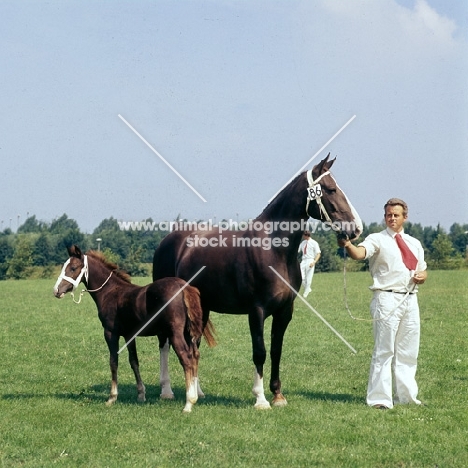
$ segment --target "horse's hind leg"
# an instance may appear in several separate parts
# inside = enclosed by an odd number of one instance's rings
[[[201,388],[200,383],[200,381],[198,377],[198,360],[197,358],[196,367],[196,372],[195,377],[196,377],[197,397],[200,398],[205,398],[205,395]],[[195,341],[197,342],[192,344],[195,346],[197,350],[198,355],[199,357],[199,350],[201,339]]]
[[[166,340],[163,346],[160,345],[160,382],[161,390],[160,399],[174,399],[174,394],[171,387],[169,371],[168,363],[170,347],[169,340]]]
[[[111,388],[109,397],[106,403],[108,406],[113,404],[117,400],[118,394],[118,383],[117,379],[118,361],[118,346],[119,336],[113,335],[110,331],[106,330],[104,332],[104,337],[109,349],[110,356],[109,361],[111,373]]]
[[[145,402],[146,400],[145,392],[146,390],[144,385],[142,381],[139,369],[139,364],[137,352],[136,347],[136,341],[132,340],[131,342],[126,338],[128,352],[129,354],[129,362],[134,374],[136,381],[137,390],[138,394],[137,399],[138,402]]]
[[[198,359],[197,362],[197,390],[198,398],[205,398],[205,395],[201,388],[200,381],[198,377]],[[210,310],[205,308],[203,308],[203,330],[207,326],[209,319]],[[200,338],[196,340],[197,347],[198,353],[200,348],[202,339],[200,336]],[[212,325],[209,326],[212,327]],[[213,345],[214,347],[214,342]]]
[[[271,359],[271,372],[270,389],[273,394],[273,406],[283,406],[287,405],[287,401],[281,392],[280,365],[284,335],[287,327],[292,317],[292,305],[285,309],[279,314],[273,317],[271,333],[271,349],[270,353]]]
[[[187,413],[191,412],[193,405],[198,401],[198,370],[199,352],[197,347],[194,342],[187,343],[183,337],[173,337],[172,345],[184,370],[185,375],[186,397],[186,403],[183,412]]]

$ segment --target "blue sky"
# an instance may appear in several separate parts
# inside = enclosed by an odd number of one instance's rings
[[[0,213],[3,228],[23,223],[28,214],[47,222],[65,213],[89,233],[105,218],[113,217],[120,220],[173,219],[178,215],[188,219],[248,219],[260,213],[272,195],[353,116],[357,116],[316,158],[316,163],[329,152],[338,158],[332,171],[365,222],[382,221],[383,203],[392,196],[404,198],[410,206],[410,220],[428,226],[468,223],[468,3],[454,0],[250,1],[6,1],[1,2],[0,86],[0,156],[1,160]],[[124,117],[207,201],[203,201],[133,133],[118,115]]]

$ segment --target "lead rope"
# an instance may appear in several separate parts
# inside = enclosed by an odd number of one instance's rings
[[[79,295],[79,298],[77,302],[75,299],[73,290],[71,293],[70,293],[72,297],[73,302],[79,305],[85,292],[92,293],[92,292],[96,292],[102,289],[107,283],[110,279],[114,271],[113,269],[110,273],[110,274],[103,284],[98,288],[93,290],[86,289],[82,289]]]
[[[346,266],[347,260],[347,254],[345,248],[343,248],[344,252],[344,263],[343,270],[344,276],[343,274],[344,280],[344,301],[345,307],[349,315],[352,319],[357,321],[372,322],[382,321],[387,319],[396,312],[396,311],[406,299],[410,293],[414,290],[416,284],[413,284],[412,289],[408,290],[402,299],[393,310],[383,317],[376,319],[366,319],[362,318],[354,317],[350,309],[348,304],[347,293]]]

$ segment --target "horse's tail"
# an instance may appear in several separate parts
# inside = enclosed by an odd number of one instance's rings
[[[200,296],[199,289],[189,285],[185,287],[183,292],[185,305],[187,308],[189,323],[189,331],[193,339],[199,340],[203,335],[209,347],[213,347],[216,346],[216,341],[214,336],[215,332],[214,326],[209,319],[204,328],[203,325],[203,311],[201,307]]]
[[[213,347],[217,345],[217,343],[215,337],[215,330],[214,326],[209,318],[208,319],[203,330],[203,335],[209,347]]]

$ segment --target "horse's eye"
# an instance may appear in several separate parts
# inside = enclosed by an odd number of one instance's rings
[[[76,271],[76,267],[71,267],[71,271],[74,272]]]

